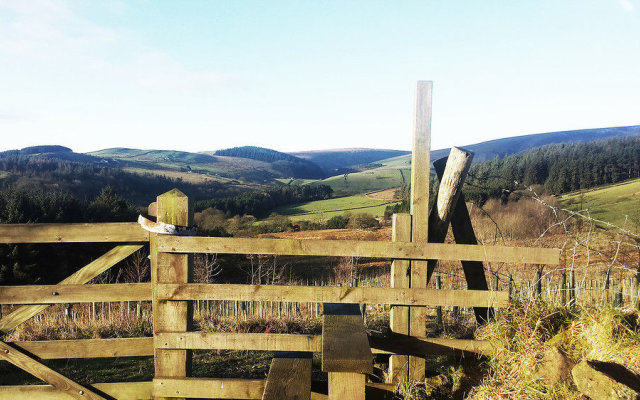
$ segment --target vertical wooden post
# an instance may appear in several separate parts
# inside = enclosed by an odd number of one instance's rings
[[[564,271],[561,276],[561,289],[560,287],[561,293],[561,297],[562,305],[563,307],[567,305],[566,299],[567,297],[566,278],[566,274]]]
[[[436,322],[438,329],[443,329],[443,319],[442,306],[437,306],[436,309]],[[435,289],[439,291],[442,287],[441,286],[441,276],[437,274],[435,282]]]
[[[181,254],[159,253],[157,249],[158,234],[151,233],[150,241],[152,285],[160,283],[187,283],[192,281],[193,269],[193,255]],[[193,318],[193,308],[191,302],[183,301],[160,301],[156,298],[154,288],[153,307],[153,323],[154,337],[157,333],[166,332],[185,332],[191,329]],[[193,221],[193,210],[190,205],[188,197],[176,189],[174,189],[157,197],[157,221],[180,226],[191,226]],[[190,376],[192,352],[188,350],[170,350],[155,348],[155,378],[182,378]],[[153,399],[160,399],[155,395]]]
[[[412,218],[412,242],[428,242],[429,201],[430,181],[430,150],[432,95],[432,81],[418,81],[416,88],[415,112],[411,169],[411,201],[410,205]],[[410,323],[409,332],[411,336],[426,337],[426,307],[411,307],[410,312]],[[411,288],[426,288],[427,282],[427,261],[411,261]],[[417,357],[410,357],[409,362],[410,369],[409,371],[410,379],[423,382],[425,375],[425,359]]]
[[[408,260],[393,260],[391,267],[391,287],[398,288],[410,288],[410,266]],[[392,218],[392,241],[400,241],[409,242],[411,239],[411,214],[394,214]],[[408,379],[408,369],[409,361],[408,356],[393,355],[390,358],[388,379],[389,377],[389,383],[396,383]],[[390,315],[390,327],[393,332],[408,335],[409,333],[409,307],[394,306],[391,310]]]

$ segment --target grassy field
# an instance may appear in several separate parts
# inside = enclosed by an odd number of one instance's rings
[[[158,170],[130,167],[126,167],[122,170],[140,175],[149,174],[160,176],[162,176],[173,179],[180,179],[186,182],[197,184],[212,182],[229,182],[230,179],[219,177],[214,177],[206,174],[185,172],[173,170]]]
[[[406,168],[378,168],[376,169],[343,175],[339,175],[317,181],[318,184],[322,184],[329,185],[334,190],[334,194],[341,195],[352,195],[400,187],[402,184],[410,182],[410,169]]]
[[[319,181],[316,179],[295,179],[283,178],[279,178],[275,180],[286,185],[296,185],[300,186],[313,183]]]
[[[376,217],[382,216],[386,206],[393,203],[388,201],[369,198],[364,195],[353,195],[353,196],[334,198],[326,200],[322,200],[278,208],[273,212],[291,217],[294,220],[326,220],[336,215],[340,215],[348,211],[356,213],[365,212],[371,214]]]
[[[590,216],[596,219],[611,223],[621,227],[635,231],[640,231],[640,179],[635,179],[630,181],[564,194],[558,198],[561,205],[573,211],[588,210]]]

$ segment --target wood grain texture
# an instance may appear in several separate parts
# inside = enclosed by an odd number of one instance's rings
[[[0,386],[0,400],[13,400],[18,399],[41,400],[72,400],[77,398],[50,385],[23,385],[21,386]],[[97,383],[89,386],[115,399],[122,400],[150,400],[152,397],[152,382],[129,382],[125,383]]]
[[[366,375],[357,373],[341,372],[328,372],[328,396],[329,400],[365,400]]]
[[[279,358],[277,357],[272,359],[262,398],[262,400],[311,400],[311,378],[312,358]]]
[[[157,284],[156,289],[156,295],[159,300],[223,300],[297,302],[364,304],[382,304],[424,306],[457,306],[461,307],[488,306],[503,307],[508,305],[508,292],[502,291],[441,290],[374,287],[289,286],[271,285],[207,284]]]
[[[428,242],[429,225],[430,159],[432,99],[432,81],[418,81],[416,87],[411,175],[410,211],[412,216],[412,236],[411,241],[417,244],[422,244]],[[410,320],[409,329],[410,334],[416,336],[425,336],[426,330],[426,308],[410,308],[409,315]],[[428,266],[426,261],[418,260],[413,260],[410,265],[411,275],[411,288],[426,288],[427,282],[427,272]],[[409,363],[409,374],[412,379],[419,381],[424,380],[424,359],[410,358]],[[432,255],[430,259],[445,259],[438,256]]]
[[[463,193],[461,193],[458,199],[450,221],[455,242],[459,244],[465,244],[476,245],[478,243],[467,207]],[[489,290],[488,283],[485,276],[483,263],[480,261],[467,261],[463,260],[462,263],[463,270],[468,289],[475,290]],[[474,314],[478,323],[483,323],[494,317],[495,312],[492,308],[484,307],[474,307]],[[435,171],[439,178],[443,175],[446,166],[447,158],[442,158],[433,163]]]
[[[10,224],[0,225],[0,243],[48,243],[95,242],[148,242],[149,238],[149,233],[143,229],[135,222],[125,222],[123,223],[90,223],[68,224]]]
[[[410,288],[410,262],[407,260],[393,260],[391,267],[391,282],[390,284],[392,288]],[[396,241],[407,242],[411,240],[411,214],[394,214],[392,220],[392,241]],[[393,332],[404,334],[409,334],[409,307],[393,306],[390,312],[390,327]],[[390,382],[397,382],[408,377],[408,356],[390,356],[388,377]]]
[[[187,332],[183,333],[156,333],[156,348],[179,349],[208,349],[245,350],[278,351],[322,352],[322,340],[320,335],[292,334],[248,333],[218,333],[196,332]]]
[[[0,358],[5,360],[36,377],[51,385],[57,389],[66,393],[75,399],[102,400],[107,400],[96,393],[64,376],[28,356],[24,353],[0,341]]]
[[[265,384],[265,380],[235,379],[218,379],[196,378],[157,378],[153,380],[153,393],[156,398],[204,398],[227,399],[261,399],[264,391]]]
[[[157,243],[162,235],[150,234],[152,286],[163,283],[183,284],[192,281],[193,271],[193,255],[159,253]],[[153,295],[154,335],[161,332],[185,332],[190,330],[193,319],[193,310],[191,302],[168,302],[158,301],[157,297]],[[191,226],[193,222],[193,210],[189,198],[176,188],[157,197],[156,205],[157,213],[157,221],[178,226]],[[190,375],[192,362],[192,350],[174,350],[156,348],[154,360],[155,370],[155,378],[172,378],[183,379]],[[156,385],[154,379],[154,394],[155,398],[172,397],[182,397],[174,394],[167,396],[157,394],[156,389],[164,387],[160,384]]]
[[[322,372],[340,372],[373,373],[373,357],[369,344],[363,318],[360,312],[358,305],[352,304],[343,305],[339,304],[324,304],[324,308],[322,335]]]
[[[101,284],[81,285],[73,284],[51,285],[27,286],[0,286],[0,304],[48,304],[71,303],[94,302],[141,301],[147,301],[152,299],[152,288],[150,283],[127,283],[125,284]]]
[[[37,341],[24,341],[10,342],[11,345],[34,355],[41,359],[101,358],[112,357],[152,356],[154,353],[153,338],[149,337],[142,337],[140,338],[89,339],[67,340]]]
[[[530,248],[430,243],[390,242],[347,240],[285,239],[251,238],[193,237],[167,236],[159,236],[156,251],[172,253],[207,253],[240,254],[291,255],[322,256],[355,256],[359,257],[425,260],[429,259],[452,260],[470,260],[515,263],[545,264],[554,265],[559,263],[560,249]]]
[[[84,284],[96,277],[138,250],[143,247],[140,245],[124,245],[117,246],[60,282],[60,284]],[[0,321],[0,332],[6,333],[13,329],[24,322],[47,309],[49,305],[31,305],[20,307],[4,317]]]

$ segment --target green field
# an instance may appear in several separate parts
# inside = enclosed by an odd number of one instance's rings
[[[309,184],[318,181],[318,179],[297,179],[283,178],[279,178],[275,180],[278,181],[286,185],[296,185],[300,186]]]
[[[343,175],[338,175],[315,182],[318,184],[324,184],[332,187],[335,195],[352,195],[400,187],[404,183],[410,183],[410,169],[382,168],[381,168]]]
[[[300,204],[277,208],[274,212],[279,214],[288,216],[294,220],[326,220],[336,215],[340,215],[346,212],[359,213],[368,213],[376,217],[382,216],[387,205],[395,203],[381,200],[367,198],[365,195],[353,195],[355,196],[342,197],[316,201]]]
[[[611,223],[621,227],[635,231],[640,231],[640,178],[620,183],[569,193],[559,196],[559,200],[562,206],[574,211],[576,211],[588,209],[590,216],[596,219]]]

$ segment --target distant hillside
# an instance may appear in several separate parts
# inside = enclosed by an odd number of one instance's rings
[[[216,151],[214,154],[220,156],[238,157],[256,160],[271,163],[272,167],[282,173],[283,177],[287,177],[309,179],[322,179],[326,174],[316,163],[288,154],[265,148],[253,146],[244,146],[220,150]]]
[[[105,158],[120,159],[124,160],[156,163],[171,162],[176,162],[188,164],[192,163],[196,164],[201,163],[212,163],[216,162],[216,158],[210,155],[204,154],[170,150],[143,150],[127,148],[111,148],[87,153],[98,157]]]
[[[356,171],[353,167],[372,163],[381,160],[402,155],[410,154],[410,151],[381,149],[355,148],[353,149],[338,149],[298,152],[290,153],[291,155],[312,161],[319,166],[330,175],[332,175]]]

